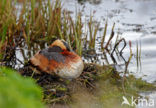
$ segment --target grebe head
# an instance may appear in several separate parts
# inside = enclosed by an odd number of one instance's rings
[[[71,51],[71,50],[67,42],[66,41],[57,39],[57,40],[54,41],[50,46],[52,47],[57,46],[61,48],[63,50]]]

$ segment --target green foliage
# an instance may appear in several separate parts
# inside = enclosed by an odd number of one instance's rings
[[[96,65],[96,70],[97,68],[98,72],[96,75],[96,82],[94,82],[93,85],[95,84],[96,85],[94,91],[93,89],[93,93],[88,92],[88,89],[85,91],[84,87],[80,88],[84,90],[79,90],[77,94],[77,92],[71,95],[74,99],[74,102],[70,104],[72,107],[76,108],[83,107],[88,108],[92,107],[105,108],[133,108],[136,106],[122,105],[121,105],[123,101],[123,96],[125,96],[128,100],[130,102],[132,101],[131,97],[133,96],[135,100],[136,99],[139,97],[142,97],[138,94],[141,92],[152,91],[156,89],[155,85],[152,84],[142,80],[141,78],[139,79],[135,78],[135,76],[133,75],[129,75],[125,77],[124,78],[125,80],[123,81],[123,77],[120,76],[112,67],[108,66],[100,66]],[[85,93],[85,97],[84,95]]]
[[[13,4],[15,3],[10,0],[1,0],[0,3],[0,59],[3,58],[4,52],[6,48],[7,44],[12,45],[14,45],[13,39],[13,35],[16,31],[16,18],[14,9]]]
[[[112,69],[107,71],[101,76],[100,77],[99,84],[100,86],[98,88],[99,91],[98,92],[100,104],[106,108],[115,108],[113,107],[120,108],[134,108],[131,106],[127,106],[129,105],[123,106],[125,105],[121,106],[121,104],[123,101],[122,97],[124,96],[127,97],[127,98],[130,103],[132,96],[137,99],[137,97],[140,97],[139,93],[142,92],[151,91],[156,89],[156,87],[152,84],[145,81],[140,78],[140,79],[135,78],[135,76],[133,75],[129,75],[125,77],[120,77],[118,73],[115,73],[113,69]],[[105,71],[104,69],[103,71]],[[102,70],[101,71],[102,73]],[[113,103],[115,104],[112,104]]]
[[[22,77],[15,71],[12,70],[4,67],[1,67],[0,70],[0,107],[3,108],[44,108],[44,106],[42,102],[41,104],[42,95],[42,91],[40,87],[38,87],[32,79],[28,78],[27,79]]]
[[[77,12],[74,20],[67,9],[63,9],[63,5],[61,0],[56,0],[51,2],[51,0],[28,0],[22,2],[23,7],[18,14],[18,17],[17,15],[16,4],[17,6],[16,1],[8,0],[2,0],[2,2],[0,2],[0,52],[0,59],[2,59],[5,54],[5,51],[8,46],[17,46],[17,45],[21,46],[21,43],[28,47],[29,54],[25,55],[23,53],[23,57],[29,58],[33,55],[31,55],[31,51],[34,51],[33,54],[39,50],[38,48],[44,48],[48,43],[48,45],[52,43],[54,39],[62,39],[66,40],[69,44],[69,45],[75,52],[81,56],[82,55],[83,47],[87,47],[88,50],[92,49],[94,50],[95,49],[96,39],[100,28],[100,22],[96,23],[95,24],[96,20],[93,17],[93,15],[90,15],[90,18],[88,22],[83,23],[82,18],[82,14],[81,12]],[[104,41],[105,43],[105,39],[107,28],[107,24],[105,24],[105,28],[103,32],[103,40],[101,46],[103,47]],[[88,28],[88,30],[84,31],[83,32],[83,28]],[[18,41],[14,41],[17,40],[18,38]]]

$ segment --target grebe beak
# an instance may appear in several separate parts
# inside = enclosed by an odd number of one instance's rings
[[[65,46],[67,51],[72,51],[71,48],[67,42],[63,40],[61,40],[64,45]]]

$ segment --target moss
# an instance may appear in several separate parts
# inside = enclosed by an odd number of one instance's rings
[[[41,101],[43,97],[41,88],[35,84],[35,81],[31,80],[33,79],[27,78],[27,79],[22,77],[14,71],[10,69],[4,67],[0,67],[0,107],[3,108],[44,108],[44,106],[42,102]]]
[[[101,66],[94,64],[94,68],[96,69],[97,73],[97,74],[93,76],[96,77],[93,83],[92,81],[92,84],[94,84],[95,88],[93,88],[91,93],[87,88],[86,92],[84,89],[82,92],[78,92],[77,96],[79,96],[81,97],[74,97],[75,103],[72,103],[71,106],[77,108],[78,106],[92,108],[92,107],[94,108],[95,106],[99,108],[131,108],[135,107],[135,106],[121,105],[123,101],[123,96],[124,96],[129,100],[127,101],[131,102],[131,98],[132,96],[137,99],[137,97],[140,97],[139,93],[144,91],[151,90],[155,90],[156,87],[152,84],[148,83],[140,78],[140,79],[135,78],[133,75],[127,75],[129,76],[125,77],[125,79],[123,82],[123,77],[121,77],[117,71],[110,66]],[[87,104],[82,105],[83,102],[87,102]],[[81,95],[84,95],[88,97],[82,97]],[[90,103],[90,100],[95,101]],[[88,63],[87,65],[89,65]],[[91,65],[93,65],[92,63]],[[75,95],[74,93],[73,95]]]
[[[147,81],[142,80],[142,78],[138,78],[138,79],[134,77],[136,76],[130,75],[129,75],[128,78],[127,78],[129,83],[132,83],[129,85],[132,85],[132,87],[137,87],[138,91],[143,90],[141,91],[155,90],[156,88],[154,85],[154,84],[146,82]]]

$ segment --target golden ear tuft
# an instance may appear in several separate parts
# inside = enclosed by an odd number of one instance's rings
[[[58,39],[56,40],[50,45],[51,47],[56,46],[58,46],[62,49],[66,50],[66,47],[61,40]]]

